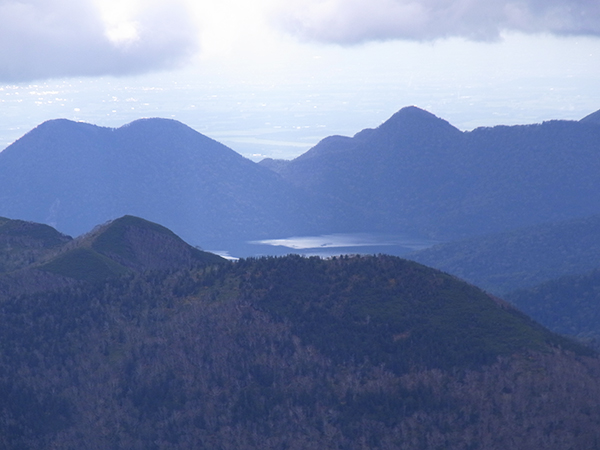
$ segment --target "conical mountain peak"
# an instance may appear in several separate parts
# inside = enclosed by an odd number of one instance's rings
[[[433,127],[438,128],[443,128],[457,132],[461,132],[448,122],[423,109],[413,106],[409,106],[403,108],[393,115],[388,120],[378,127],[378,130],[386,131],[395,130],[399,130],[403,132],[410,130],[421,132],[433,129]]]
[[[135,120],[116,129],[123,131],[132,129],[161,131],[168,130],[173,130],[175,131],[184,129],[188,129],[197,133],[196,131],[183,123],[174,119],[156,117],[144,118]]]
[[[160,269],[188,266],[194,263],[217,263],[223,261],[222,258],[213,254],[204,252],[190,246],[169,229],[156,223],[134,216],[127,215],[99,227],[89,235],[92,249],[116,261],[123,266],[137,270]],[[85,235],[81,241],[86,240]]]
[[[392,116],[391,120],[396,117],[410,118],[427,119],[439,119],[438,117],[431,113],[414,105],[410,105],[402,108],[396,113]]]

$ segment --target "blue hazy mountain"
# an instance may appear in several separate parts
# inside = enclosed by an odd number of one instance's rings
[[[75,236],[89,230],[93,225],[128,214],[164,224],[189,242],[207,247],[226,242],[340,232],[397,233],[449,240],[506,231],[522,227],[586,217],[600,213],[600,127],[593,114],[580,121],[553,121],[533,125],[492,127],[463,132],[442,119],[413,106],[402,109],[378,128],[364,130],[352,137],[330,136],[293,161],[267,161],[257,165],[234,151],[174,120],[146,119],[115,129],[57,119],[40,125],[0,153],[0,216],[49,224],[64,233]]]
[[[580,120],[580,122],[585,123],[592,124],[596,124],[600,125],[600,110],[598,110],[588,115]]]
[[[117,129],[107,128],[60,119],[43,123],[0,153],[0,214],[6,217],[50,224],[62,232],[75,236],[88,231],[97,224],[128,214],[164,224],[190,242],[201,245],[219,239],[243,239],[315,233],[327,228],[336,231],[332,223],[347,220],[345,213],[326,200],[321,201],[282,180],[279,176],[247,159],[221,144],[174,120],[158,119],[139,120]]]
[[[441,244],[407,255],[408,258],[455,275],[499,296],[515,290],[533,286],[562,276],[582,274],[594,269],[600,269],[600,216],[596,215],[588,218],[532,226],[495,234]]]
[[[554,332],[577,337],[579,339],[600,348],[600,268],[588,272],[576,275],[569,275],[557,278],[526,289],[521,289],[507,294],[505,298],[528,315]]]
[[[600,212],[600,126],[592,115],[581,121],[551,121],[533,125],[479,128],[469,132],[461,132],[446,121],[416,107],[408,107],[401,110],[376,129],[363,130],[352,138],[337,136],[326,138],[306,153],[289,162],[266,161],[262,164],[276,171],[295,185],[312,192],[325,192],[332,197],[360,208],[374,229],[423,233],[429,236],[446,240],[503,231],[525,226],[590,216]]]

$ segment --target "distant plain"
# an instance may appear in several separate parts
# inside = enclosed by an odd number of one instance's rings
[[[355,75],[357,79],[337,78],[311,83],[301,76],[276,82],[241,78],[235,83],[211,73],[199,77],[197,73],[183,71],[177,80],[154,74],[135,78],[102,78],[53,80],[28,84],[0,86],[0,105],[4,119],[0,131],[0,150],[45,120],[64,118],[116,128],[137,119],[147,117],[173,118],[226,145],[255,162],[265,157],[291,159],[303,153],[327,136],[336,135],[350,136],[367,127],[375,128],[401,107],[414,104],[444,118],[462,131],[484,126],[526,124],[556,119],[577,120],[598,109],[600,86],[595,80],[580,81],[575,85],[568,79],[513,78],[493,85],[484,80],[447,80],[440,74],[422,81],[418,76],[402,78]],[[355,82],[359,82],[362,88],[357,92]]]

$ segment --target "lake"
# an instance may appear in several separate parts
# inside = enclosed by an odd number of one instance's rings
[[[259,240],[239,242],[229,242],[225,244],[226,249],[222,248],[206,250],[228,258],[233,258],[257,256],[279,256],[293,253],[308,256],[329,257],[344,254],[379,254],[383,253],[398,256],[402,256],[412,252],[430,247],[440,242],[424,238],[400,234],[356,233],[341,233],[312,236],[297,236],[285,238]]]

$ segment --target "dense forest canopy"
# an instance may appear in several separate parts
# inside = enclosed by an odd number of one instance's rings
[[[6,449],[70,448],[85,449],[263,449],[267,448],[340,449],[378,448],[419,449],[592,448],[600,438],[599,361],[592,350],[550,332],[509,305],[453,277],[416,263],[389,256],[347,256],[325,259],[294,256],[226,261],[188,246],[167,230],[137,218],[125,217],[74,241],[67,239],[65,251],[50,250],[46,257],[4,275],[3,281],[36,280],[38,289],[0,297],[0,444]],[[81,278],[68,256],[77,249],[82,260],[104,258],[124,269]],[[156,267],[148,245],[160,253],[162,244],[171,250],[168,267]],[[47,270],[61,260],[61,274]]]

